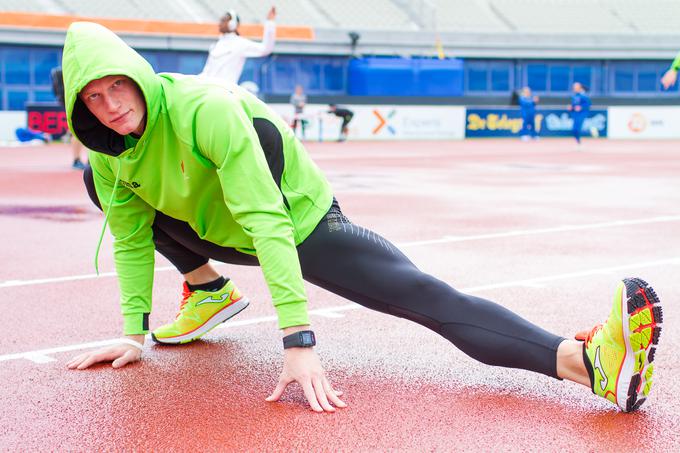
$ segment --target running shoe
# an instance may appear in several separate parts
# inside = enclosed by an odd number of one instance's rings
[[[630,412],[638,409],[648,397],[652,385],[653,363],[661,331],[662,311],[659,299],[653,289],[644,281],[638,278],[625,279],[618,284],[614,297],[613,307],[606,322],[602,325],[595,326],[584,338],[577,334],[577,339],[584,339],[584,361],[591,380],[593,393],[603,397],[614,403],[624,412]]]
[[[169,344],[178,344],[187,343],[198,339],[221,323],[231,318],[242,311],[249,305],[249,301],[242,295],[233,282],[229,280],[222,288],[216,291],[190,291],[185,281],[183,288],[183,296],[179,311],[174,322],[159,327],[152,332],[152,339],[158,343]]]

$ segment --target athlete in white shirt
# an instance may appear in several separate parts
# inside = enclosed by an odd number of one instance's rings
[[[255,42],[239,36],[238,31],[240,20],[235,11],[230,10],[220,19],[219,30],[222,34],[218,41],[211,46],[205,66],[199,76],[218,78],[232,82],[237,84],[241,75],[246,58],[267,56],[272,52],[275,42],[276,25],[275,27],[276,8],[272,6],[267,15],[267,19],[264,25],[264,33],[262,42]]]

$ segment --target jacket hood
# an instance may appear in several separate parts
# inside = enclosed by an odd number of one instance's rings
[[[136,82],[144,96],[147,110],[145,134],[155,123],[161,108],[161,81],[147,61],[110,30],[98,24],[89,22],[73,22],[68,29],[64,46],[62,62],[65,93],[65,102],[68,125],[73,134],[88,148],[108,155],[117,156],[126,150],[124,137],[101,123],[89,110],[78,96],[79,92],[90,82],[109,75],[124,75]]]

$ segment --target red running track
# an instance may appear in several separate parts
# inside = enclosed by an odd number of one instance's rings
[[[117,291],[108,236],[99,261],[104,277],[92,278],[92,260],[103,217],[87,201],[78,173],[69,169],[68,149],[63,146],[0,149],[0,290],[4,332],[0,344],[0,450],[283,451],[455,451],[459,450],[570,451],[680,451],[680,371],[678,320],[680,285],[680,145],[676,142],[633,142],[589,141],[579,150],[567,139],[530,143],[491,141],[309,144],[310,153],[326,172],[348,217],[393,239],[420,267],[457,287],[498,302],[564,337],[605,320],[617,278],[639,274],[655,287],[664,304],[664,329],[656,360],[655,382],[651,397],[638,413],[624,415],[583,387],[518,370],[496,369],[474,362],[437,335],[415,324],[357,307],[312,285],[308,287],[313,324],[319,340],[317,349],[333,384],[344,391],[349,407],[334,414],[312,414],[297,387],[288,391],[282,404],[263,401],[277,381],[281,363],[280,344],[266,287],[258,269],[220,266],[253,300],[249,309],[196,344],[180,347],[145,346],[143,362],[117,371],[105,366],[79,372],[66,370],[65,362],[91,342],[118,338],[120,330]],[[171,319],[178,304],[181,280],[159,256],[152,327]]]

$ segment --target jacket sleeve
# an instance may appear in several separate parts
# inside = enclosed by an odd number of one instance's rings
[[[217,98],[213,97],[199,108],[196,119],[196,136],[199,152],[214,163],[221,184],[224,200],[234,219],[251,238],[278,315],[280,328],[309,324],[305,291],[294,236],[294,227],[284,205],[283,196],[272,176],[251,119],[245,107],[237,100],[225,95]]]
[[[114,187],[119,162],[95,152],[90,152],[90,159],[96,191],[103,210],[108,216],[108,226],[113,237],[114,257],[120,290],[120,298],[121,308],[124,319],[124,335],[148,334],[148,318],[151,308],[151,304],[154,270],[154,248],[152,226],[155,216],[155,210],[129,189],[120,185]],[[111,194],[116,191],[112,200]]]
[[[261,57],[266,56],[272,53],[275,44],[276,26],[274,21],[266,21],[264,25],[263,37],[262,42],[257,42],[245,39],[241,40],[243,47],[245,57]]]

